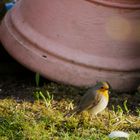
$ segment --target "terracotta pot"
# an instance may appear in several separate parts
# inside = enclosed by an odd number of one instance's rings
[[[109,81],[114,89],[125,91],[129,91],[135,89],[140,82],[140,0],[118,0],[116,3],[116,0],[40,0],[20,0],[16,5],[5,17],[1,26],[1,33],[0,38],[6,49],[15,59],[28,68],[34,71],[37,71],[47,78],[69,84],[80,86],[89,86],[95,84],[96,81],[105,80]]]

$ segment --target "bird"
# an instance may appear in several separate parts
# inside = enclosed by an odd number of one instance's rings
[[[91,114],[94,115],[96,115],[102,111],[107,107],[109,100],[109,94],[110,86],[108,82],[104,82],[105,81],[101,82],[97,82],[96,85],[88,89],[87,91],[81,99],[78,105],[71,111],[64,116],[68,116],[66,117],[73,115],[78,114],[86,110]]]

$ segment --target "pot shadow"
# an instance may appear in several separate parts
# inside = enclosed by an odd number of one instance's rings
[[[42,77],[40,77],[40,83],[39,81],[40,87],[37,88],[35,81],[35,73],[29,71],[25,74],[19,74],[5,75],[1,75],[0,78],[0,99],[12,98],[13,99],[18,102],[22,102],[25,101],[33,103],[35,101],[34,94],[37,91],[42,91],[42,92],[47,99],[46,91],[53,95],[53,99],[58,102],[61,100],[63,100],[72,101],[75,107],[81,98],[86,92],[88,88],[83,87],[83,88],[76,87],[68,85],[65,85],[60,83],[56,83],[48,80]],[[125,111],[124,102],[127,101],[127,108],[132,111],[129,112],[135,114],[136,108],[140,107],[140,95],[138,92],[128,93],[118,93],[114,91],[110,94],[109,104],[108,105],[109,110],[113,110],[113,105],[116,110],[118,105]]]
[[[22,73],[22,72],[17,74],[15,73],[3,75],[0,75],[0,99],[4,99],[9,98],[15,99],[18,102],[22,101],[26,101],[33,102],[34,100],[33,96],[33,92],[34,92],[36,88],[35,77],[35,73],[28,70],[27,71]],[[40,83],[42,86],[44,82],[50,82],[46,80],[45,80],[42,78],[41,77]]]

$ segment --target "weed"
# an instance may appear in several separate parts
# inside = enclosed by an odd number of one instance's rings
[[[36,73],[35,76],[35,82],[37,87],[39,87],[40,81],[40,75],[37,71]]]
[[[53,99],[53,95],[49,95],[51,94],[47,91],[46,92],[46,97],[44,94],[40,89],[39,87],[40,81],[40,74],[38,73],[36,73],[35,78],[36,85],[37,87],[35,93],[34,91],[34,96],[36,100],[37,98],[38,102],[41,97],[45,103],[46,107],[51,107],[51,103]]]
[[[124,108],[127,113],[129,113],[129,110],[127,106],[127,100],[125,100],[123,104]]]
[[[40,99],[44,99],[43,100],[47,108],[52,106],[51,105],[51,104],[53,100],[53,95],[51,95],[47,90],[46,93],[46,97],[42,91],[35,91],[34,94],[35,100],[36,98],[39,102]]]
[[[136,108],[136,112],[138,113],[138,117],[140,118],[140,108]]]

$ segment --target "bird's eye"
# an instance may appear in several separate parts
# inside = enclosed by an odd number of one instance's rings
[[[104,89],[104,87],[101,87],[101,89]]]

